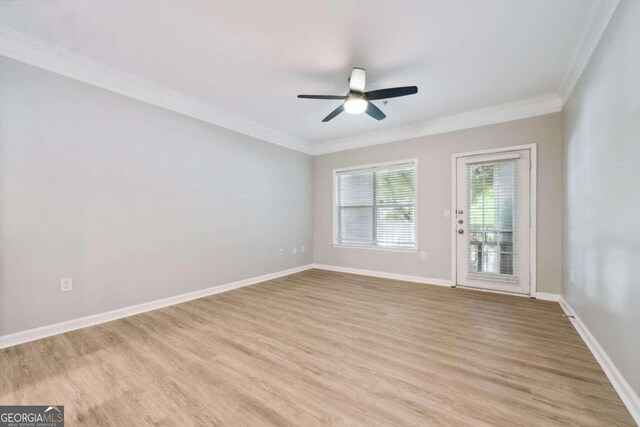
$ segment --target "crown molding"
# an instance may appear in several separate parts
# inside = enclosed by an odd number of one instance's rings
[[[558,94],[553,93],[541,96],[453,115],[433,119],[407,126],[398,127],[386,130],[365,134],[331,140],[314,144],[312,154],[317,155],[392,142],[425,136],[438,134],[516,120],[558,112],[562,110],[562,100]]]
[[[259,125],[241,117],[224,112],[211,105],[181,94],[149,81],[113,68],[6,27],[0,25],[0,55],[4,56],[129,97],[206,122],[284,147],[310,154],[310,146],[307,142],[275,130]]]
[[[559,90],[564,106],[585,69],[612,17],[619,4],[619,0],[601,0],[594,6],[589,25],[587,25],[576,50],[569,65],[565,71]]]
[[[0,55],[4,56],[175,112],[278,145],[312,155],[322,154],[455,131],[542,115],[561,111],[587,64],[619,3],[619,0],[600,0],[594,8],[590,21],[570,64],[566,69],[559,92],[490,107],[433,119],[405,126],[364,134],[313,143],[252,122],[242,117],[225,112],[213,106],[133,75],[123,72],[67,50],[0,25]]]

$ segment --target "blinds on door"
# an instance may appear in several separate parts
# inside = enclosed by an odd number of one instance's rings
[[[416,168],[413,162],[362,169],[336,172],[336,196],[335,205],[336,223],[335,238],[337,244],[391,248],[404,248],[408,249],[416,247],[416,207],[415,203],[416,193]]]
[[[517,158],[467,164],[467,203],[468,238],[468,279],[487,279],[517,282],[517,246],[516,223],[518,208],[517,179]]]

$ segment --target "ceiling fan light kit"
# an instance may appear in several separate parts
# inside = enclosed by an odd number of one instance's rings
[[[365,112],[368,106],[368,102],[363,95],[359,94],[350,94],[347,99],[344,103],[345,112],[349,114],[360,114]]]
[[[309,99],[342,100],[342,104],[323,119],[323,122],[328,122],[345,110],[349,114],[358,114],[365,113],[379,121],[384,119],[386,116],[381,110],[370,101],[375,100],[379,100],[416,94],[419,89],[415,86],[400,87],[376,90],[368,92],[364,92],[366,79],[366,74],[364,69],[355,67],[352,71],[349,81],[349,92],[346,96],[334,95],[298,95],[298,98]]]

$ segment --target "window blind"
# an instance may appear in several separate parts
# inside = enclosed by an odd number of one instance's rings
[[[390,248],[416,248],[416,222],[415,188],[416,181],[415,162],[336,172],[336,240],[338,244]]]
[[[517,181],[517,160],[506,160],[467,164],[467,198],[469,231],[468,236],[468,277],[472,279],[482,279],[501,280],[511,282],[517,282],[517,256],[516,214],[518,206]]]

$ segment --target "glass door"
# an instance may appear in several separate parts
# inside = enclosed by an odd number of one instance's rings
[[[519,293],[529,293],[529,205],[529,149],[484,156],[458,157],[456,164],[457,183],[455,216],[457,279],[458,285]]]

